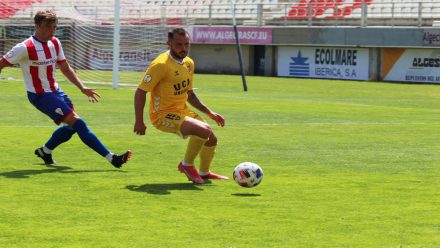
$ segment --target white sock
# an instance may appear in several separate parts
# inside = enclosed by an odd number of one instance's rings
[[[110,162],[112,162],[112,160],[114,153],[109,153],[104,157]]]
[[[42,150],[43,148],[43,152],[47,154],[51,154],[52,152],[53,151],[43,145]]]
[[[208,172],[210,171],[206,172],[199,171],[199,175],[202,176],[208,175],[210,173]]]
[[[185,166],[191,166],[193,165],[186,162],[183,160],[182,159],[182,164]]]

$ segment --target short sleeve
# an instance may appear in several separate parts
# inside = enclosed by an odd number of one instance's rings
[[[24,44],[20,43],[15,46],[7,53],[3,57],[2,59],[11,65],[16,64],[18,64],[23,58],[26,55],[27,51],[27,50]]]
[[[144,76],[139,84],[138,88],[145,91],[150,92],[154,89],[154,88],[163,78],[166,74],[166,69],[167,71],[165,64],[161,63],[152,63],[147,69],[144,75]]]

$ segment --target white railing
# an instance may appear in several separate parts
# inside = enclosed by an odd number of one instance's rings
[[[127,1],[121,0],[121,19],[122,23],[139,24],[166,25],[170,23],[167,19],[174,19],[174,24],[201,25],[221,25],[230,24],[233,11],[238,19],[238,23],[242,25],[265,26],[269,25],[278,26],[300,25],[315,26],[332,26],[336,25],[363,26],[432,26],[434,22],[440,20],[440,0],[346,0],[342,1],[334,0],[316,0],[302,1],[298,0],[281,3],[281,0],[238,0],[232,5],[229,0],[143,0]],[[111,23],[113,19],[114,1],[106,0],[79,0],[73,1],[47,0],[39,2],[27,7],[20,5],[20,9],[7,18],[7,12],[3,11],[3,16],[0,20],[0,24],[15,23],[19,20],[27,20],[31,21],[31,17],[40,9],[53,9],[58,12],[59,16],[65,20],[77,18],[98,22]]]

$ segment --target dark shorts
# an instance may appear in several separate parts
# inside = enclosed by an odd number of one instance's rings
[[[59,88],[58,88],[56,92],[45,93],[43,94],[39,94],[27,92],[29,101],[39,110],[50,117],[58,126],[66,118],[68,114],[74,111],[73,105],[69,97]]]

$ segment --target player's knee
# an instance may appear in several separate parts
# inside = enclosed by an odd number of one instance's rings
[[[199,137],[203,139],[207,139],[207,140],[211,137],[212,133],[212,131],[210,127],[208,126],[203,126],[202,128],[198,128],[198,129],[194,134]]]
[[[77,132],[80,137],[80,139],[82,135],[86,135],[92,133],[87,124],[83,119],[79,118],[78,118],[74,124],[72,126],[73,129]]]
[[[209,139],[213,134],[211,127],[208,125],[206,125],[203,130],[203,134],[204,138]]]
[[[69,126],[73,126],[80,117],[76,114],[76,112],[72,111],[74,112],[69,113],[64,119],[63,122],[67,124]]]
[[[217,145],[217,138],[214,133],[211,133],[210,137],[209,135],[209,139],[206,143],[206,145],[210,146],[214,146]]]

